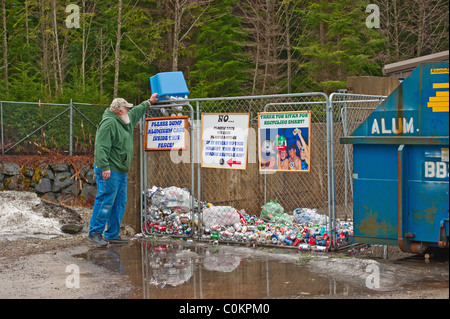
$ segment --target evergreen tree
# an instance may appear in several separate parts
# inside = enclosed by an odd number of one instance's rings
[[[248,82],[246,69],[249,68],[247,56],[243,53],[243,46],[245,42],[245,34],[242,32],[241,21],[233,15],[233,9],[238,1],[234,0],[216,0],[209,8],[202,24],[201,24],[197,33],[197,43],[190,48],[195,52],[194,56],[195,60],[192,70],[189,75],[190,84],[193,89],[192,94],[193,97],[213,97],[237,95],[244,94]]]

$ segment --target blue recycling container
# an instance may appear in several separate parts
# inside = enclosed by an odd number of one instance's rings
[[[150,82],[151,90],[152,94],[157,93],[160,100],[170,100],[170,97],[179,98],[184,98],[190,94],[183,74],[180,70],[175,72],[167,72],[159,73],[152,77],[150,77]]]
[[[341,138],[341,144],[353,144],[353,201],[354,241],[372,244],[397,245],[405,252],[422,254],[429,247],[449,248],[449,226],[449,62],[423,64],[417,67],[377,109],[348,137]]]

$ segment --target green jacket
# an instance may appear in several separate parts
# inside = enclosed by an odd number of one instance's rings
[[[128,113],[130,120],[130,124],[125,124],[119,116],[111,111],[107,108],[104,113],[96,133],[94,159],[94,165],[99,167],[103,171],[112,170],[124,174],[128,172],[130,168],[133,155],[133,129],[136,124],[142,117],[150,104],[146,101],[132,108]]]

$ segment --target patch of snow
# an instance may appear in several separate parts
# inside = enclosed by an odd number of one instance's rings
[[[8,191],[0,192],[0,239],[15,240],[21,238],[32,237],[49,238],[62,235],[60,228],[61,226],[58,220],[54,218],[44,217],[42,209],[38,209],[42,204],[41,200],[35,193]]]

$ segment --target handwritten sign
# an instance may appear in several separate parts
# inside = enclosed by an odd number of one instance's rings
[[[173,117],[168,117],[146,118],[146,128],[145,151],[161,151],[185,149],[187,148],[188,130],[189,125],[187,116],[177,116]]]
[[[221,113],[207,114],[203,113],[201,118],[202,124],[202,154],[201,163],[202,167],[220,168],[229,169],[246,169],[247,161],[248,135],[250,116],[248,113],[235,113],[229,114]]]

